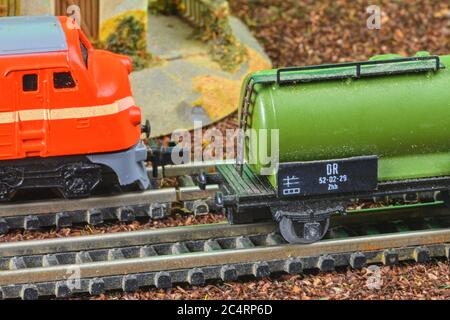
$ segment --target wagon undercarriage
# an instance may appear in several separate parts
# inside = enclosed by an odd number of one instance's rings
[[[273,220],[278,222],[283,236],[288,242],[307,244],[321,240],[326,234],[333,215],[346,214],[348,207],[353,203],[359,201],[371,201],[380,202],[390,200],[394,203],[392,209],[401,208],[419,202],[428,202],[443,201],[450,209],[450,177],[444,177],[385,182],[379,183],[376,189],[372,191],[301,197],[285,199],[281,198],[265,177],[255,175],[249,167],[245,166],[241,177],[238,168],[232,165],[228,165],[217,168],[224,179],[221,194],[217,197],[216,202],[225,209],[230,223],[235,224],[253,223],[258,221]]]

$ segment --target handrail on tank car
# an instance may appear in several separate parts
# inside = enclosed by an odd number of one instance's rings
[[[415,57],[394,59],[369,61],[332,64],[319,65],[300,67],[294,67],[282,68],[277,70],[277,85],[301,81],[301,79],[296,79],[282,80],[282,73],[308,71],[355,67],[356,67],[356,71],[355,75],[345,75],[339,76],[318,78],[317,80],[327,80],[352,77],[355,78],[360,78],[365,76],[362,72],[362,67],[366,66],[410,62],[414,62],[430,60],[435,60],[435,65],[432,71],[436,72],[446,67],[440,63],[440,56],[422,56],[420,57]],[[408,73],[426,71],[430,71],[430,68],[416,68],[418,69],[402,70],[395,72],[383,72],[375,74],[369,74],[366,76],[382,76],[387,75]],[[313,81],[314,79],[309,80]]]

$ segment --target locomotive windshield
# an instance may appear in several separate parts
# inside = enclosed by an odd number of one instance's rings
[[[81,38],[80,37],[80,41],[81,51],[84,63],[87,69],[88,65],[88,57],[89,55],[88,50],[86,46],[83,42]]]

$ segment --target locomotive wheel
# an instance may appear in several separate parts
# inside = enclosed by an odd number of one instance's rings
[[[90,196],[94,188],[101,182],[101,178],[100,169],[95,166],[91,166],[80,164],[73,164],[65,168],[63,172],[63,184],[62,192],[64,197],[68,199],[86,198]]]
[[[13,197],[14,191],[5,184],[0,184],[0,202],[5,202],[10,201],[12,197]]]
[[[450,191],[441,191],[441,196],[442,200],[447,207],[450,208]]]
[[[328,231],[330,224],[330,220],[329,218],[325,220],[316,222],[297,222],[287,217],[283,217],[279,224],[279,228],[282,235],[285,240],[292,244],[311,244],[316,242],[320,240],[325,236]]]

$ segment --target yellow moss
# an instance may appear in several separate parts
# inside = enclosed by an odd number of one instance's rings
[[[193,104],[195,105],[201,105],[207,112],[211,119],[217,120],[226,116],[227,115],[232,113],[236,106],[236,97],[239,97],[240,88],[236,81],[228,79],[211,76],[199,76],[194,79],[194,89],[202,93],[202,97]]]
[[[211,60],[211,58],[206,54],[195,54],[197,55],[188,56],[184,59],[187,61],[200,67],[205,68],[205,67],[212,70],[219,72],[223,71],[223,70],[220,64],[216,61]]]
[[[107,40],[109,36],[115,32],[119,23],[125,18],[131,16],[135,17],[135,18],[146,26],[144,34],[143,32],[143,37],[146,37],[146,34],[148,26],[147,16],[147,12],[142,10],[131,10],[123,13],[107,20],[101,24],[99,36],[99,41],[103,42]]]
[[[194,90],[200,93],[201,97],[196,101],[194,102],[193,106],[202,106],[206,111],[212,120],[215,121],[222,119],[236,111],[239,103],[241,85],[246,75],[238,80],[233,80],[216,76],[202,75],[194,78],[193,81]],[[258,71],[273,68],[267,60],[254,50],[247,48],[248,52],[248,65],[249,63],[248,73],[252,73]]]

